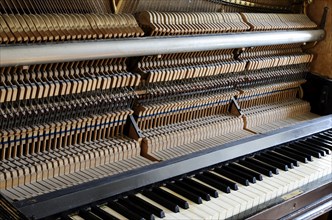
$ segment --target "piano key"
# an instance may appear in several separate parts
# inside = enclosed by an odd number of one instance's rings
[[[235,219],[241,211],[242,210],[241,206],[243,206],[244,201],[240,199],[234,197],[233,195],[225,193],[221,191],[217,190],[219,195],[219,197],[217,198],[212,198],[210,199],[212,200],[207,203],[213,202],[213,203],[222,207],[220,210],[222,210],[223,207],[226,211],[226,218],[233,216]],[[211,187],[213,186],[208,185],[205,183],[200,181],[200,180],[193,178],[192,179],[202,184],[207,186]]]
[[[259,173],[252,170],[247,169],[247,168],[236,163],[232,163],[227,166],[234,168],[235,168],[243,172],[245,172],[255,177],[256,179],[260,181],[264,179],[263,178],[262,174]]]
[[[148,210],[149,210],[156,216],[160,218],[166,217],[164,211],[140,198],[134,195],[129,195],[128,198],[129,199],[136,204],[137,204],[142,207],[144,207]]]
[[[303,141],[299,141],[295,143],[302,146],[303,146],[311,150],[319,152],[321,155],[322,156],[326,156],[328,154],[329,150],[325,148],[315,145],[314,144]]]
[[[315,138],[320,139],[332,141],[332,135],[329,135],[325,133],[319,133],[321,134],[316,134],[311,137],[317,137]]]
[[[291,163],[295,166],[297,167],[299,166],[298,161],[292,158],[286,156],[279,153],[277,153],[273,151],[269,151],[264,153],[268,155],[273,155],[274,157],[281,158],[284,160],[285,160]]]
[[[259,155],[270,159],[277,162],[287,165],[287,166],[289,169],[293,169],[294,168],[294,164],[292,162],[281,157],[278,157],[278,155],[268,154],[265,152],[264,152]]]
[[[92,207],[92,210],[93,214],[97,215],[99,218],[104,219],[110,219],[114,220],[118,219],[118,218],[106,211],[100,207],[94,206],[96,207]]]
[[[179,212],[179,206],[176,204],[170,201],[165,198],[161,197],[153,192],[146,190],[147,191],[143,191],[142,194],[152,200],[160,204],[170,210],[174,212],[175,213]]]
[[[326,138],[320,138],[313,136],[312,136],[307,139],[311,139],[324,142],[324,143],[332,145],[332,140],[330,140]]]
[[[306,139],[307,142],[317,144],[320,146],[325,147],[332,151],[332,144],[331,144],[327,142],[323,139],[311,138]]]
[[[298,151],[304,152],[312,156],[319,158],[321,158],[321,154],[318,152],[314,150],[312,150],[298,143],[294,143],[287,145],[293,149],[300,150]]]
[[[85,210],[83,209],[79,211],[79,215],[83,217],[84,219],[91,220],[101,220],[104,218],[99,217],[91,212],[92,211]]]
[[[276,148],[272,151],[274,151],[280,154],[284,155],[293,159],[299,161],[303,163],[308,163],[308,161],[306,157],[286,150],[287,149],[280,148]]]
[[[214,179],[202,174],[199,174],[194,177],[198,179],[199,179],[199,180],[208,184],[226,193],[230,193],[230,187]]]
[[[60,218],[58,219],[65,220],[74,220],[75,218],[79,218],[83,219],[75,213],[71,214],[68,215],[67,212],[66,214],[62,214]],[[5,215],[1,215],[2,219],[7,216],[5,216]],[[8,216],[8,218],[9,220],[11,216]]]
[[[198,195],[184,188],[173,183],[168,183],[166,186],[166,188],[168,188],[173,191],[181,195],[198,204],[201,204],[202,202],[202,198]]]
[[[271,165],[276,167],[282,170],[286,171],[288,170],[288,166],[284,162],[279,160],[278,162],[278,160],[271,157],[269,157],[262,155],[255,155],[254,158],[262,162],[269,164],[271,164]]]
[[[181,181],[176,181],[174,184],[193,193],[201,197],[203,200],[208,201],[210,200],[210,195],[206,192],[205,192],[202,190],[194,186],[191,186],[191,185],[184,182],[180,180]]]
[[[167,192],[168,191],[163,190],[160,188],[156,188],[152,189],[153,192],[168,200],[173,202],[173,203],[178,205],[180,207],[184,209],[188,209],[189,207],[189,205],[187,201],[179,198],[175,196],[174,195]]]
[[[180,217],[179,218],[187,219],[186,218],[186,217],[182,215],[179,211],[176,213],[175,213],[166,207],[153,200],[148,197],[147,197],[140,193],[139,193],[135,195],[135,196],[148,203],[164,211],[164,213],[165,217],[162,219],[176,219],[175,215]]]
[[[250,158],[246,158],[245,161],[247,161],[256,165],[257,166],[262,167],[262,168],[270,170],[273,174],[278,174],[279,172],[278,168],[275,167],[271,165],[264,163],[253,158],[249,157]]]
[[[225,218],[229,217],[238,218],[244,218],[246,213],[250,210],[255,211],[260,204],[272,202],[274,198],[290,192],[305,184],[309,183],[309,179],[313,181],[320,178],[325,175],[331,174],[331,166],[332,158],[330,154],[325,157],[320,158],[313,158],[313,161],[306,164],[299,161],[299,166],[287,171],[280,170],[278,175],[273,175],[273,177],[266,177],[261,181],[259,181],[255,184],[251,184],[248,186],[238,185],[238,191],[231,191],[231,193],[227,194],[216,189],[219,194],[218,198],[211,197],[211,201],[205,201],[201,204],[196,204],[185,197],[169,189],[162,186],[160,188],[171,193],[184,200],[188,200],[189,205],[189,209],[179,209],[180,213],[172,213],[173,215],[168,218],[185,219],[204,219]],[[194,177],[189,179],[212,189],[216,188]],[[221,175],[211,170],[209,173],[222,177]],[[228,180],[227,176],[222,178]],[[177,216],[182,213],[181,217]],[[161,208],[167,210],[167,208]]]
[[[242,200],[246,201],[246,203],[247,209],[251,209],[254,205],[259,203],[260,198],[257,197],[257,192],[253,192],[251,188],[250,190],[251,187],[243,186],[242,184],[238,184],[238,191],[232,191],[230,195],[235,196],[242,199]],[[220,175],[222,174],[216,173],[214,174],[223,178],[227,179],[228,178]],[[249,186],[253,186],[256,184],[253,184]],[[258,187],[252,187],[255,189]],[[213,172],[212,170],[211,172]]]
[[[223,166],[222,169],[224,169],[230,172],[243,177],[247,178],[250,181],[248,182],[255,183],[256,183],[256,177],[253,175],[249,174],[249,172],[247,172],[247,173],[235,168],[231,167],[230,168],[227,164],[227,166]]]
[[[249,162],[251,161],[240,160],[236,163],[239,163],[241,165],[251,169],[266,176],[271,177],[272,177],[272,171],[269,170],[262,167],[256,165],[252,163]]]
[[[104,210],[106,212],[118,219],[120,220],[125,219],[129,219],[124,216],[115,211],[109,207],[107,206],[101,206],[100,208]]]
[[[68,220],[83,220],[85,219],[78,215],[69,215],[71,216],[66,216],[61,218],[61,219]]]
[[[246,186],[249,186],[249,180],[245,178],[238,175],[234,174],[233,173],[221,168],[215,168],[214,171],[215,172],[222,175],[223,176],[227,177],[232,180]]]
[[[207,171],[202,174],[203,175],[204,175],[217,181],[218,182],[219,182],[229,187],[233,190],[238,190],[238,184],[233,181],[231,181],[227,179],[221,177],[217,175],[217,176],[212,172],[210,172],[215,170],[210,170],[212,171]]]
[[[200,189],[204,191],[210,195],[212,197],[217,198],[218,196],[218,192],[214,189],[201,184],[189,178],[184,178],[183,181],[188,184]]]
[[[153,220],[155,219],[153,214],[149,210],[149,212],[143,207],[141,207],[139,206],[127,199],[119,199],[117,202],[121,205],[132,211],[137,214],[138,214],[144,218],[144,219],[148,219]]]
[[[283,146],[282,148],[295,154],[303,156],[309,161],[312,161],[312,155],[309,154],[298,150],[287,146]]]
[[[190,201],[190,199],[170,189],[165,187],[160,187],[164,190],[174,195],[175,196],[180,198],[184,200],[188,200],[189,206],[190,208],[186,210],[180,210],[180,214],[181,213],[189,217],[191,217],[191,219],[196,219],[195,216],[189,216],[188,213],[192,213],[199,217],[203,219],[212,219],[210,218],[214,216],[214,219],[218,214],[217,212],[209,207],[210,202],[198,204],[192,201]]]
[[[113,201],[109,202],[108,202],[107,206],[114,210],[114,211],[119,213],[125,217],[129,219],[139,219],[143,220],[144,218],[144,217],[140,215],[125,207],[117,202],[111,202]]]

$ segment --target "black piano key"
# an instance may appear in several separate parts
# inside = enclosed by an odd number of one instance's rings
[[[312,137],[316,137],[321,139],[328,140],[332,142],[332,136],[327,134],[322,133],[320,134],[316,134]]]
[[[132,211],[137,214],[143,217],[148,220],[154,220],[155,218],[152,212],[148,212],[146,208],[145,210],[145,207],[141,207],[139,206],[127,199],[119,199],[117,202],[121,205]]]
[[[274,161],[287,165],[288,168],[292,169],[294,168],[294,164],[288,160],[281,158],[283,157],[278,157],[278,154],[277,156],[269,154],[268,154],[264,152],[264,153],[259,154],[264,157],[268,158]]]
[[[305,152],[317,158],[321,158],[322,156],[321,152],[316,149],[312,149],[307,146],[300,143],[293,143],[289,145],[291,147]]]
[[[287,150],[287,149],[280,148],[276,148],[275,150],[274,148],[274,151],[281,154],[294,159],[299,161],[303,163],[308,163],[308,161],[306,157]]]
[[[197,203],[198,204],[202,204],[202,198],[198,195],[189,191],[189,190],[183,188],[176,185],[172,183],[170,183],[166,185],[166,187],[175,192],[181,195],[186,198],[187,198],[193,202]]]
[[[211,196],[215,198],[218,198],[218,191],[212,188],[202,184],[189,178],[184,178],[183,181],[184,182],[192,186],[202,190],[207,193]]]
[[[245,161],[248,161],[256,165],[269,170],[274,174],[279,174],[279,172],[278,168],[268,164],[262,162],[254,159],[252,158],[246,158]]]
[[[326,143],[327,144],[332,145],[332,141],[326,138],[320,138],[313,136],[308,139],[313,139],[318,141],[322,141]]]
[[[312,160],[312,155],[309,154],[305,152],[295,149],[291,147],[285,146],[286,147],[281,147],[284,149],[288,151],[292,151],[291,152],[299,155],[304,156],[306,157],[308,161],[312,161],[313,159]]]
[[[262,167],[261,167],[249,162],[250,161],[241,160],[237,162],[239,163],[239,164],[255,171],[269,177],[272,177],[272,171],[269,170]]]
[[[262,181],[263,179],[263,178],[262,174],[258,173],[258,172],[247,169],[247,168],[234,163],[229,164],[228,166],[236,169],[249,174],[255,177],[257,180]]]
[[[92,212],[92,213],[103,219],[107,219],[115,220],[119,219],[109,213],[100,208],[101,207],[94,206],[94,208],[93,206],[91,210]]]
[[[322,148],[318,146],[317,146],[314,144],[303,141],[299,141],[295,143],[299,145],[300,145],[309,149],[315,151],[319,152],[321,155],[322,156],[326,156],[327,154],[325,150],[327,149],[323,148]]]
[[[108,206],[112,209],[125,217],[129,219],[138,219],[143,220],[144,218],[144,217],[127,208],[120,204],[116,202],[110,201],[112,202],[108,202]]]
[[[210,201],[211,200],[210,195],[206,192],[205,192],[202,190],[196,187],[192,186],[191,185],[181,181],[176,181],[174,184],[193,193],[199,196],[204,200],[206,201]]]
[[[238,190],[238,188],[237,183],[229,180],[213,173],[209,172],[205,172],[201,175],[205,175],[212,179],[229,187],[230,187],[230,189],[234,190]]]
[[[273,151],[267,151],[269,152],[265,152],[265,154],[274,156],[278,158],[282,158],[282,159],[287,161],[291,163],[295,166],[299,166],[299,164],[297,160],[281,154],[279,153],[277,153]]]
[[[91,212],[92,211],[84,210],[80,210],[79,212],[79,216],[80,216],[85,219],[88,220],[103,220],[103,218],[99,217]]]
[[[318,144],[320,146],[325,147],[331,150],[332,150],[332,145],[326,142],[322,139],[317,139],[309,138],[305,140],[308,142]]]
[[[233,167],[227,166],[223,166],[222,169],[224,169],[230,172],[243,177],[248,179],[250,181],[248,182],[255,183],[256,183],[256,178],[255,176],[248,173],[244,172],[239,169]]]
[[[177,213],[180,210],[178,205],[160,196],[153,192],[149,191],[143,191],[142,194],[152,200],[161,205],[165,207],[173,212]]]
[[[281,161],[279,161],[275,159],[267,157],[263,155],[255,155],[254,158],[258,160],[274,166],[282,170],[287,171],[288,171],[288,167],[287,164],[286,164]]]
[[[129,199],[136,204],[142,207],[144,207],[148,210],[150,211],[156,216],[160,218],[164,218],[165,216],[165,214],[163,210],[155,206],[140,198],[134,195],[129,195],[128,198]]]
[[[155,188],[151,190],[153,191],[153,192],[166,199],[173,202],[173,203],[178,205],[180,207],[184,209],[188,209],[189,207],[189,203],[186,201],[166,191],[160,188]]]
[[[320,149],[324,151],[326,155],[330,155],[331,154],[331,150],[329,148],[322,146],[319,144],[312,143],[304,141],[302,142],[315,148],[316,148]]]
[[[214,171],[221,175],[226,177],[245,186],[249,186],[249,180],[246,178],[233,173],[224,169],[220,168],[215,168]]]
[[[230,193],[230,187],[213,179],[208,177],[204,175],[199,175],[201,174],[197,175],[196,174],[195,178],[205,183],[222,191],[222,192],[229,193]]]

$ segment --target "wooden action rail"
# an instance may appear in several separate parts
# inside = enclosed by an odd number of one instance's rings
[[[149,158],[153,158],[157,160],[165,159],[165,157],[160,157],[161,153],[157,156],[153,156],[155,151],[156,152],[171,148],[182,148],[183,144],[189,147],[191,143],[194,144],[198,141],[207,140],[219,137],[221,139],[225,135],[229,133],[230,137],[234,134],[235,137],[244,137],[249,135],[250,133],[242,132],[244,128],[251,132],[249,122],[258,120],[257,124],[265,124],[282,119],[300,117],[309,113],[310,111],[310,107],[307,102],[297,100],[293,101],[299,87],[283,91],[279,91],[283,88],[288,87],[299,86],[300,82],[295,82],[288,85],[281,84],[278,89],[277,85],[268,87],[267,85],[265,89],[251,91],[254,97],[260,95],[264,98],[252,98],[250,105],[256,105],[253,109],[254,113],[250,113],[251,108],[244,109],[244,119],[231,115],[223,115],[225,114],[203,117],[198,119],[196,118],[189,121],[176,123],[169,125],[161,126],[151,129],[143,130],[143,134],[142,151],[145,156]],[[279,89],[275,94],[267,96],[264,93],[268,90]],[[266,107],[269,114],[264,114],[264,110],[261,114],[259,106]],[[224,138],[225,139],[222,143],[232,140],[231,138]],[[196,151],[201,150],[195,145],[195,147]],[[206,145],[202,145],[201,149],[206,148]],[[171,159],[170,154],[169,153],[167,159]],[[174,158],[180,154],[173,154]],[[263,94],[259,94],[259,92],[264,92]],[[283,104],[274,104],[281,102]],[[211,147],[216,145],[207,145]],[[271,109],[267,108],[272,105]],[[253,118],[250,116],[254,114]],[[257,111],[255,112],[255,107]]]
[[[303,14],[257,14],[245,13],[241,13],[242,17],[246,23],[250,25],[250,30],[255,31],[278,30],[301,29],[307,29],[316,28],[317,26],[316,24],[309,19],[310,18]]]
[[[186,12],[190,11],[191,12],[199,11],[200,12],[244,12],[272,12],[276,11],[279,12],[283,12],[300,11],[299,7],[302,5],[300,4],[295,7],[290,7],[292,2],[288,0],[275,1],[271,0],[204,0],[196,0],[189,2],[186,0],[170,0],[166,2],[164,1],[136,0],[120,0],[115,2],[115,12],[122,13],[135,13],[145,11],[151,11]]]
[[[133,16],[129,14],[61,14],[63,13],[57,14],[17,14],[10,13],[6,14],[0,14],[0,43],[4,44],[15,43],[23,43],[46,42],[72,40],[82,40],[103,39],[127,37],[136,37],[143,36],[144,34]]]
[[[26,68],[22,67],[6,67],[0,69],[0,103],[20,101],[46,98],[69,95],[73,95],[99,91],[108,91],[112,89],[116,89],[126,87],[134,87],[139,85],[140,79],[140,75],[128,72],[125,62],[125,58],[118,59],[102,60],[78,62],[48,64],[31,66]]]
[[[233,54],[233,49],[229,50],[209,51],[190,53],[185,53],[165,55],[149,57],[144,57],[138,62],[137,71],[146,79],[147,83],[165,82],[170,81],[213,76],[233,72],[240,72],[245,70],[246,63],[241,61],[235,60]]]
[[[307,29],[315,28],[318,26],[305,15],[301,14],[268,14],[246,13],[200,13],[196,12],[190,13],[178,12],[163,12],[145,11],[136,16],[138,21],[147,35],[153,36],[176,35],[201,34],[207,34],[231,32],[255,31],[278,30]]]
[[[142,141],[142,153],[144,156],[153,160],[162,160],[174,158],[179,156],[179,153],[173,154],[170,152],[167,157],[156,156],[157,153],[169,149],[174,149],[181,148],[182,145],[193,145],[197,142],[203,140],[208,140],[215,137],[221,137],[226,134],[236,133],[243,130],[243,121],[240,117],[229,114],[218,114],[220,115],[215,115],[180,123],[149,130],[143,132],[144,137]],[[241,137],[237,136],[238,139],[242,138],[251,134],[250,132],[243,132]],[[201,146],[200,149],[196,147],[196,151],[201,150],[205,148],[212,147],[211,145]],[[225,141],[220,143],[227,143]],[[187,152],[194,152],[193,150]],[[231,142],[231,139],[227,140]]]
[[[229,73],[241,72],[247,70],[254,70],[266,68],[310,63],[314,55],[303,52],[300,44],[291,44],[289,45],[282,45],[262,47],[252,48],[245,48],[236,55],[237,50],[224,50],[208,51],[189,53],[184,53],[143,57],[137,64],[136,71],[142,75],[142,79],[147,83],[153,83],[174,81],[194,78],[209,77]]]
[[[247,31],[250,27],[242,19],[240,14],[236,13],[202,13],[196,12],[188,13],[180,12],[182,13],[170,12],[161,12],[145,11],[137,15],[137,19],[143,29],[147,34],[152,36],[175,35],[202,34],[222,33],[229,32],[234,32]]]
[[[238,95],[237,100],[242,109],[244,109],[263,104],[273,103],[282,100],[292,99],[297,97],[301,85],[307,81],[303,79],[297,81],[289,82],[277,83],[269,85],[258,86],[256,87],[243,89],[239,87],[240,95]]]
[[[29,126],[9,129],[4,129],[0,130],[0,156],[1,160],[25,156],[31,154],[47,151],[55,149],[59,149],[68,146],[112,137],[123,134],[124,127],[128,116],[132,114],[132,110],[127,109],[120,111],[112,112],[84,117],[73,118],[67,120]]]
[[[0,129],[8,129],[34,125],[53,122],[61,120],[67,120],[72,118],[83,117],[91,115],[102,114],[106,111],[116,111],[131,107],[133,101],[136,97],[136,94],[132,91],[125,90],[121,91],[114,90],[107,93],[100,93],[83,96],[75,96],[59,97],[52,99],[43,99],[36,102],[29,101],[16,103],[17,104],[3,104],[0,109]]]
[[[140,156],[140,148],[138,142],[122,137],[116,137],[100,141],[90,142],[85,144],[75,145],[61,149],[56,149],[49,152],[35,154],[24,157],[1,161],[0,180],[0,188],[2,193],[12,200],[22,200],[69,187],[112,175],[144,166],[154,163]]]
[[[137,123],[139,127],[143,130],[149,129],[157,127],[191,120],[197,118],[204,117],[213,114],[218,114],[227,112],[231,102],[231,98],[238,94],[234,91],[226,93],[220,93],[195,97],[195,98],[173,101],[166,101],[162,103],[159,103],[147,105],[140,105],[134,108],[134,113],[137,117]]]
[[[263,104],[258,106],[254,106],[246,109],[242,109],[244,114],[244,118],[245,128],[249,131],[257,133],[263,133],[287,126],[288,126],[304,121],[316,118],[318,116],[310,112],[310,103],[299,99],[292,99],[290,100],[286,100],[282,102],[275,103]]]
[[[263,47],[247,48],[241,52],[237,58],[243,61],[247,61],[246,70],[254,70],[273,67],[292,65],[294,64],[311,63],[313,59],[313,54],[305,53],[302,49],[300,44],[292,44],[288,45],[284,45],[270,46]]]

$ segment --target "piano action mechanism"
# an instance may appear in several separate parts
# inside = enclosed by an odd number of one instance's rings
[[[324,38],[324,27],[318,26],[305,14],[307,1],[297,0],[248,0],[244,1],[214,0],[180,0],[174,1],[124,0],[70,1],[32,0],[0,1],[0,219],[157,219],[224,219],[313,218],[331,209],[332,117],[312,114],[310,103],[304,100],[302,87],[315,56],[308,48]]]

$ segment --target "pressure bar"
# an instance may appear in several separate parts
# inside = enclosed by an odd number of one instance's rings
[[[87,41],[59,42],[38,44],[18,45],[6,45],[0,47],[0,67],[13,66],[20,66],[37,64],[54,63],[88,60],[128,57],[134,57],[152,55],[189,52],[217,50],[222,49],[231,49],[262,46],[312,42],[322,40],[325,34],[324,30],[296,30],[292,31],[279,31],[230,33],[207,35],[183,36],[157,37],[151,37],[120,39],[101,40]]]

